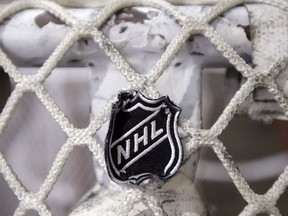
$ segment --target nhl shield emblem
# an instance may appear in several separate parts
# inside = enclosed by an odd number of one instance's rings
[[[114,182],[126,182],[134,184],[146,183],[150,178],[156,178],[164,180],[174,175],[178,170],[181,164],[183,155],[182,145],[179,138],[177,125],[179,116],[181,109],[171,102],[168,97],[162,97],[158,99],[150,99],[138,92],[123,92],[118,95],[118,100],[113,106],[108,134],[106,138],[105,155],[108,173]]]

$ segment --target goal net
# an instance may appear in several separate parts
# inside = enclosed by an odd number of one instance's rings
[[[106,166],[103,147],[95,137],[110,118],[112,104],[117,101],[117,95],[121,90],[130,91],[139,91],[151,98],[158,98],[162,96],[156,82],[167,73],[167,69],[177,54],[190,37],[196,35],[202,35],[210,41],[216,48],[242,76],[243,83],[212,127],[204,130],[199,124],[194,122],[182,115],[179,122],[180,130],[186,135],[184,145],[184,162],[202,148],[207,147],[213,150],[228,173],[240,194],[247,203],[240,215],[256,215],[260,213],[267,213],[271,215],[282,215],[276,206],[277,201],[284,192],[288,183],[288,169],[286,168],[273,185],[265,194],[258,194],[253,191],[239,170],[233,159],[226,150],[225,146],[218,138],[226,128],[237,112],[249,111],[252,116],[257,117],[257,113],[263,114],[267,110],[272,114],[278,112],[288,116],[288,101],[284,93],[285,83],[278,82],[278,75],[284,70],[287,60],[286,45],[279,50],[273,50],[265,56],[258,50],[254,55],[254,66],[247,63],[211,24],[213,20],[227,11],[241,4],[246,4],[252,12],[257,5],[250,5],[250,3],[267,4],[274,6],[273,15],[278,11],[288,10],[288,3],[283,0],[223,0],[208,8],[195,17],[190,17],[166,1],[154,0],[135,0],[115,1],[99,11],[96,17],[91,20],[83,20],[74,16],[57,3],[43,0],[20,0],[1,6],[0,21],[3,22],[15,13],[33,8],[43,9],[59,19],[71,29],[60,43],[35,74],[23,74],[7,55],[4,49],[0,49],[0,65],[13,81],[15,86],[0,115],[0,136],[3,134],[21,99],[25,93],[32,92],[48,111],[66,135],[67,139],[60,149],[46,178],[37,192],[32,192],[28,190],[18,177],[2,154],[0,152],[0,172],[19,201],[19,204],[13,215],[25,215],[28,210],[36,210],[40,216],[53,215],[47,206],[46,201],[58,179],[66,161],[74,149],[80,146],[87,146],[92,153],[100,168],[106,172]],[[91,38],[109,58],[121,73],[121,77],[125,79],[126,85],[107,100],[95,114],[86,128],[79,128],[74,125],[48,93],[43,84],[66,53],[78,40]],[[176,35],[167,46],[164,51],[150,71],[146,74],[141,73],[128,62],[106,35],[102,33],[102,28],[109,18],[120,10],[136,6],[142,6],[154,8],[163,11],[175,20],[179,26],[179,30]],[[127,215],[136,203],[143,199],[154,215],[164,215],[157,196],[148,190],[143,190],[136,186],[130,185],[119,185],[123,190],[127,191],[126,206],[116,214]],[[251,97],[259,87],[266,89],[272,94],[280,109],[275,111],[274,105],[263,108],[262,104],[254,104]],[[258,42],[257,49],[264,47],[269,39],[263,32],[263,37]],[[256,11],[252,20],[260,19]],[[153,190],[159,186],[153,182]],[[58,2],[65,5],[65,1]],[[86,7],[93,7],[87,3]]]

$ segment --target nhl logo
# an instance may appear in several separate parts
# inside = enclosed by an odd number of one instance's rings
[[[177,128],[178,119],[181,109],[172,103],[168,97],[162,97],[158,99],[150,99],[138,92],[121,92],[118,97],[118,101],[113,106],[108,134],[106,138],[105,155],[108,173],[111,178],[116,182],[126,182],[134,184],[146,183],[150,178],[156,178],[164,180],[174,175],[178,170],[181,164],[183,155],[182,145],[180,141]]]

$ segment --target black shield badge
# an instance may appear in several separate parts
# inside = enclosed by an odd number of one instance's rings
[[[106,138],[105,155],[108,173],[114,182],[126,182],[134,184],[138,184],[143,183],[152,178],[159,178],[163,180],[167,179],[175,174],[178,170],[181,164],[183,155],[182,145],[179,138],[178,131],[178,117],[181,111],[168,97],[162,97],[158,99],[149,99],[139,92],[123,92],[118,95],[118,100],[113,106],[108,134]]]

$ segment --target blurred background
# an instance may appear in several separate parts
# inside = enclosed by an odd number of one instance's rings
[[[253,190],[258,193],[263,194],[269,189],[288,164],[288,121],[282,120],[275,120],[270,123],[264,123],[264,121],[252,120],[249,116],[244,114],[240,115],[238,114],[229,124],[219,138],[225,145],[229,153],[233,158],[239,167],[241,172]],[[223,216],[238,215],[247,204],[240,195],[223,166],[219,161],[214,152],[210,149],[201,149],[201,156],[196,176],[196,183],[204,201],[206,203],[211,216]],[[228,69],[229,77],[226,69],[205,69],[202,74],[202,106],[203,128],[210,128],[215,122],[225,107],[225,105],[229,100],[229,91],[231,94],[231,80],[239,75],[234,69]],[[283,215],[288,215],[288,208],[287,206],[288,194],[287,190],[281,197],[277,205]],[[269,214],[260,214],[264,216]]]

